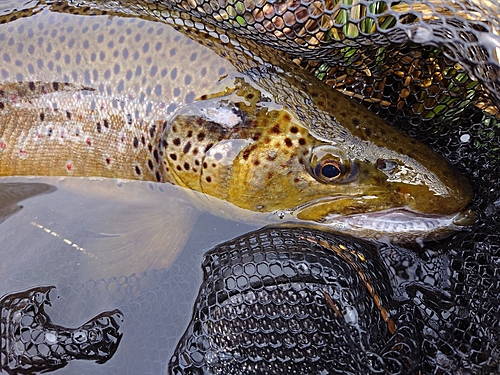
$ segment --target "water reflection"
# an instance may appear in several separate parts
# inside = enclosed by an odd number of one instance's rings
[[[0,288],[1,295],[42,285],[55,285],[57,298],[52,298],[52,307],[45,307],[54,324],[75,328],[101,312],[119,309],[124,314],[123,338],[118,351],[110,361],[103,365],[86,362],[74,361],[56,373],[67,374],[96,372],[104,374],[139,373],[161,373],[188,323],[197,291],[201,282],[201,263],[204,252],[216,244],[256,228],[224,220],[205,213],[201,213],[185,200],[184,192],[169,185],[115,180],[40,178],[4,178],[0,186],[0,191],[24,207],[8,217],[0,225],[0,246],[2,253]]]

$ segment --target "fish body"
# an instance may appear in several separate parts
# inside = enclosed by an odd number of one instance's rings
[[[342,96],[261,46],[227,43],[231,38],[216,38],[199,29],[183,31],[210,48],[197,44],[160,22],[146,22],[131,18],[106,18],[54,14],[45,10],[27,20],[17,20],[2,26],[0,56],[3,60],[0,106],[0,175],[47,175],[112,177],[168,182],[201,192],[254,213],[268,213],[280,218],[316,223],[360,236],[406,240],[435,237],[458,228],[452,224],[471,198],[471,186],[444,159],[425,146],[391,127],[363,107]],[[372,213],[390,220],[396,215],[405,222],[403,226],[368,225]],[[260,51],[272,64],[258,64],[259,59],[244,51]],[[435,224],[437,217],[450,219]],[[369,215],[364,222],[359,215]]]

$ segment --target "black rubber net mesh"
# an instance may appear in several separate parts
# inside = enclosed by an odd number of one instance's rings
[[[191,323],[172,358],[170,371],[175,374],[308,374],[413,373],[419,368],[421,327],[413,305],[397,303],[393,298],[389,278],[375,246],[348,238],[319,231],[299,228],[269,228],[243,236],[219,246],[207,254],[203,263],[204,278]]]
[[[98,363],[104,363],[112,357],[119,345],[122,335],[118,330],[122,321],[122,313],[118,310],[103,312],[81,326],[73,329],[69,329],[52,323],[50,318],[45,311],[45,307],[50,305],[50,293],[53,287],[38,287],[23,292],[10,294],[0,299],[1,313],[1,318],[0,322],[2,338],[2,345],[0,349],[1,365],[2,370],[10,374],[27,373],[35,373],[62,368],[71,360],[76,359],[94,360]]]
[[[499,104],[500,4],[494,1],[419,2],[353,1],[295,1],[275,2],[190,0],[177,2],[105,2],[97,6],[141,17],[141,12],[191,28],[191,18],[225,30],[229,38],[248,38],[285,53],[292,60],[341,92],[360,101],[384,119],[434,148],[456,166],[473,184],[476,193],[470,207],[478,214],[477,224],[445,240],[408,250],[392,246],[375,247],[367,243],[307,229],[271,228],[222,245],[208,253],[203,264],[204,278],[194,309],[193,318],[170,363],[172,373],[287,373],[308,374],[350,373],[500,374],[500,189],[500,145]]]

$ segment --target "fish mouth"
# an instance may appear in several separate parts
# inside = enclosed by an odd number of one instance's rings
[[[447,215],[429,214],[416,211],[406,207],[346,215],[338,214],[328,214],[319,219],[315,223],[334,231],[367,239],[374,239],[381,242],[400,243],[407,243],[416,242],[421,244],[425,241],[439,240],[474,224],[477,217],[473,210],[465,209],[459,212]],[[302,208],[311,208],[311,204],[301,206],[295,213],[295,217],[299,216]]]

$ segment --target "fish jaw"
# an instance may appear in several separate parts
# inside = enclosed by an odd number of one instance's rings
[[[476,219],[476,214],[469,210],[464,210],[456,214],[444,215],[423,214],[406,209],[392,209],[372,213],[358,214],[344,216],[338,215],[328,215],[321,224],[333,230],[363,238],[371,238],[382,242],[399,244],[416,242],[421,245],[424,241],[439,240],[444,238],[473,224]]]

